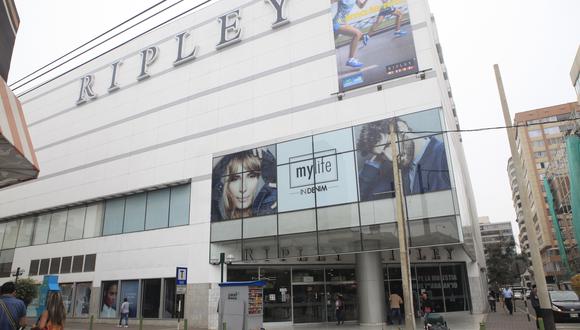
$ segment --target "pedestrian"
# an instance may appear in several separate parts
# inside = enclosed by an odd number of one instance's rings
[[[335,312],[336,316],[337,324],[338,325],[344,324],[344,300],[342,295],[338,294],[336,298],[335,305]]]
[[[124,327],[127,328],[128,328],[129,308],[129,303],[127,298],[125,297],[122,304],[121,305],[120,311],[121,315],[119,322],[118,327],[122,327],[122,322],[124,319],[125,323]]]
[[[490,307],[490,311],[492,312],[496,312],[496,295],[493,289],[490,289],[488,295],[488,302]]]
[[[26,325],[26,307],[23,301],[15,297],[16,289],[14,282],[5,282],[0,289],[0,330],[14,330],[23,329]]]
[[[66,313],[64,304],[62,298],[61,293],[57,291],[50,291],[47,298],[46,305],[46,310],[43,311],[40,317],[37,327],[42,330],[63,330],[66,317]]]
[[[538,296],[537,289],[536,285],[532,285],[532,290],[530,294],[530,298],[531,304],[534,310],[536,318],[536,325],[537,329],[540,329],[538,318],[539,317],[541,317],[540,304],[539,298]]]
[[[505,304],[508,310],[510,315],[513,315],[513,307],[514,309],[513,302],[513,292],[510,287],[505,288],[502,293],[504,298]]]
[[[396,317],[398,320],[398,324],[400,325],[402,324],[401,305],[402,303],[403,305],[403,299],[395,292],[390,294],[389,299],[390,306],[391,312],[391,320],[393,324]]]
[[[424,317],[427,318],[428,314],[433,312],[433,306],[432,302],[429,297],[426,291],[422,291],[424,292],[421,295],[421,306]]]

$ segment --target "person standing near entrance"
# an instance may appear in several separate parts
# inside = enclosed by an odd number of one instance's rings
[[[508,310],[510,315],[513,315],[513,300],[512,302],[513,296],[513,292],[510,287],[505,288],[502,293],[504,298],[505,304]]]
[[[18,329],[26,326],[26,307],[23,301],[15,297],[16,289],[14,282],[5,282],[0,289],[0,330],[7,330]]]
[[[120,327],[122,326],[122,322],[124,319],[125,323],[124,327],[127,328],[128,328],[129,308],[129,303],[127,298],[124,298],[124,300],[121,306],[120,310],[121,316],[120,318],[118,327]]]
[[[536,285],[532,285],[532,290],[530,294],[530,298],[531,304],[534,310],[536,318],[536,323],[537,329],[540,329],[539,324],[538,317],[541,317],[540,307],[540,303],[537,291],[537,289]]]
[[[396,292],[390,294],[389,299],[389,304],[391,311],[391,320],[393,324],[396,317],[398,320],[398,324],[401,325],[402,323],[401,304],[403,304],[403,300]]]
[[[338,293],[335,303],[335,309],[337,324],[338,325],[344,324],[344,300],[342,295]]]

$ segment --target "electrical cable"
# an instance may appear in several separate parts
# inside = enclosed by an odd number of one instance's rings
[[[150,32],[155,29],[192,11],[211,2],[213,0],[206,0],[201,3],[179,14],[174,16],[167,20],[149,29],[102,53],[54,77],[18,95],[20,97],[62,76],[108,53],[145,34]],[[152,17],[176,5],[185,0],[181,0],[153,15],[145,19],[122,31],[115,35],[92,47],[88,49],[82,53],[72,58],[67,61],[68,62],[89,51],[109,40],[130,29],[137,25],[138,25]],[[31,80],[13,89],[17,89],[23,86],[40,77],[39,77],[31,79]],[[44,75],[59,67],[56,67],[42,74]]]
[[[67,56],[78,50],[101,37],[139,16],[150,10],[167,1],[168,0],[163,0],[128,19],[112,28],[104,32],[81,45],[65,54],[47,64],[42,67],[37,69],[31,73],[10,84],[9,87],[11,88],[16,84],[27,78],[44,69]],[[59,65],[59,66],[64,64],[68,62],[68,61]],[[40,78],[43,74],[42,75],[35,78]]]

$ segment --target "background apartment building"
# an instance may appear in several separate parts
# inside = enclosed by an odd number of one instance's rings
[[[569,189],[568,169],[563,165],[566,161],[565,142],[564,137],[574,129],[574,123],[565,121],[572,117],[578,108],[578,104],[574,103],[564,104],[517,113],[514,120],[514,125],[527,125],[518,128],[517,141],[518,149],[523,161],[524,178],[527,183],[530,194],[534,228],[537,234],[546,275],[549,281],[556,281],[568,276],[570,272],[575,266],[578,256],[577,245],[572,224],[572,214],[569,201]],[[532,229],[524,227],[519,200],[519,192],[516,182],[510,180],[512,188],[515,209],[518,216],[520,231],[519,239],[523,251],[528,250],[527,237],[527,231]],[[508,171],[510,179],[514,177],[512,171],[513,164],[510,158],[508,162]],[[554,204],[554,211],[550,211],[550,203]],[[548,185],[543,182],[545,177]]]
[[[487,253],[488,247],[493,244],[497,244],[504,243],[509,244],[510,241],[515,241],[513,233],[510,222],[501,222],[491,223],[488,216],[479,217],[479,223],[481,235],[482,240],[485,252]]]

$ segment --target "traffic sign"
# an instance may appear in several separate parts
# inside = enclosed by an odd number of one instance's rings
[[[183,286],[187,285],[187,268],[185,267],[177,267],[176,270],[176,285],[179,286]]]

